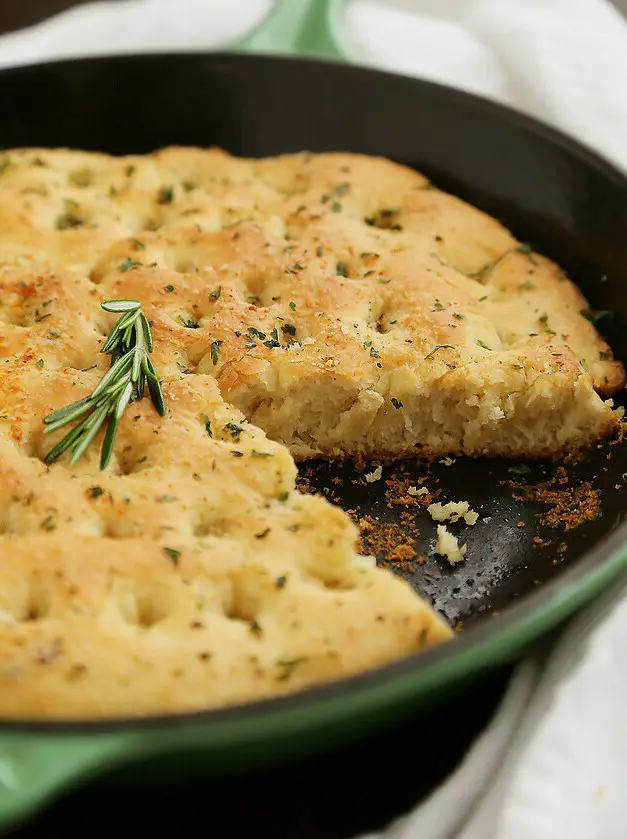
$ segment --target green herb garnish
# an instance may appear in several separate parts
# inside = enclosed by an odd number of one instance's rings
[[[167,558],[172,562],[175,567],[179,564],[180,551],[172,548],[167,547],[163,547],[162,549]]]
[[[123,262],[119,264],[118,269],[121,272],[126,272],[131,269],[138,267],[142,262],[135,260],[128,256]]]
[[[232,439],[237,442],[239,438],[243,431],[243,428],[239,425],[233,422],[229,422],[224,426],[224,430],[230,431]]]
[[[442,345],[437,345],[425,356],[425,360],[428,359],[433,358],[438,351],[442,349],[455,349],[454,345],[448,345],[444,344]]]
[[[174,195],[174,190],[172,186],[162,186],[159,191],[157,197],[157,203],[161,205],[169,204],[173,201]]]
[[[100,352],[111,355],[111,367],[91,395],[46,416],[43,421],[45,426],[44,433],[54,432],[76,419],[84,417],[46,456],[45,463],[52,464],[68,449],[71,453],[71,464],[76,463],[84,453],[102,426],[106,423],[106,431],[101,450],[100,469],[105,470],[111,458],[118,424],[129,402],[143,398],[146,384],[153,404],[161,417],[166,411],[164,398],[158,378],[149,356],[152,351],[153,343],[150,326],[137,300],[106,300],[101,305],[105,311],[122,314]]]
[[[219,352],[220,352],[219,348],[223,341],[218,340],[212,342],[210,346],[210,354],[211,360],[214,366],[216,366],[218,362],[219,356]]]
[[[534,265],[538,265],[538,262],[534,255],[532,246],[528,243],[524,243],[516,248],[517,252],[527,256],[528,260]]]

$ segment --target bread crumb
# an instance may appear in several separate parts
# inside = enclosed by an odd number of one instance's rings
[[[407,489],[407,494],[411,496],[420,496],[427,495],[430,491],[425,487],[418,488],[415,486],[409,486]]]
[[[369,483],[375,482],[381,479],[382,475],[382,466],[380,465],[373,471],[364,475],[366,481]]]
[[[446,525],[437,525],[437,541],[435,547],[435,552],[441,556],[445,557],[451,565],[453,565],[463,560],[466,554],[467,547],[465,544],[460,546],[458,539],[447,529]]]
[[[468,502],[464,501],[458,502],[450,502],[444,505],[439,502],[434,503],[426,507],[433,520],[440,522],[448,520],[454,523],[463,518],[466,524],[470,525],[474,525],[478,519],[478,515],[475,511],[471,510]]]

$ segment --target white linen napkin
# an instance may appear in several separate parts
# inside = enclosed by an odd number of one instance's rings
[[[621,812],[621,795],[627,786],[627,604],[622,584],[580,616],[563,636],[555,649],[520,664],[495,716],[455,773],[413,812],[401,818],[375,839],[613,839],[627,838],[627,823]],[[450,84],[511,105],[567,131],[627,170],[627,22],[608,0],[352,0],[345,18],[346,46],[354,61]],[[216,48],[253,26],[269,9],[273,0],[128,0],[80,6],[30,29],[0,37],[0,67],[86,55]]]

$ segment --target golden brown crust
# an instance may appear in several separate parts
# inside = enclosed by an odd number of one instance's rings
[[[290,155],[264,160],[236,159],[219,150],[169,148],[149,156],[120,158],[63,150],[15,150],[0,161],[0,716],[94,717],[214,707],[273,695],[362,671],[452,637],[449,629],[401,580],[367,565],[355,552],[356,531],[346,516],[323,500],[296,493],[294,456],[493,454],[543,456],[586,444],[613,430],[617,417],[597,393],[611,394],[624,386],[625,371],[582,312],[587,302],[553,263],[521,246],[498,222],[428,184],[421,175],[385,160],[348,154]],[[163,380],[169,414],[160,421],[149,404],[133,404],[121,422],[114,458],[107,474],[98,472],[97,445],[74,468],[64,458],[48,470],[41,460],[60,435],[42,435],[42,416],[88,393],[108,365],[100,350],[115,319],[100,309],[103,298],[139,298],[153,326],[155,366]]]

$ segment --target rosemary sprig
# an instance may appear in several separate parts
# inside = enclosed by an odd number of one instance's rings
[[[106,431],[101,449],[100,470],[106,469],[112,454],[118,423],[129,402],[142,399],[147,385],[152,402],[160,416],[164,416],[166,408],[162,390],[149,354],[153,348],[151,329],[138,301],[132,300],[106,300],[101,305],[105,311],[122,314],[100,352],[111,355],[111,367],[91,395],[44,417],[45,433],[54,432],[76,419],[83,418],[46,456],[45,463],[51,464],[67,451],[71,452],[71,464],[76,463],[84,453],[102,426],[106,422]]]

